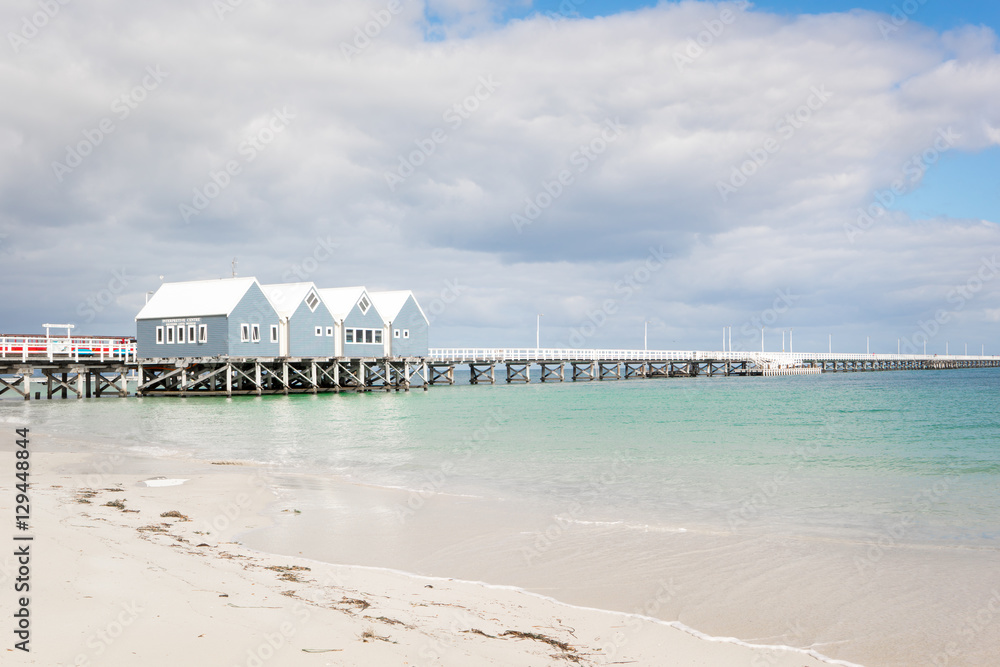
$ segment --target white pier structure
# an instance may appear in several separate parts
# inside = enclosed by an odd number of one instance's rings
[[[691,377],[701,375],[771,376],[841,372],[989,367],[1000,367],[1000,356],[807,353],[586,349],[517,348],[431,348],[427,359],[431,383],[454,383],[454,368],[459,365],[468,365],[471,384],[496,383],[496,366],[501,365],[506,367],[506,383],[530,382],[530,367],[539,366],[541,382],[613,380],[643,377]]]

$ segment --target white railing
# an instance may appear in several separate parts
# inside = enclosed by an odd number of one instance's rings
[[[820,353],[689,351],[665,350],[562,349],[542,348],[431,348],[427,356],[430,361],[459,363],[482,362],[601,361],[647,361],[651,362],[670,361],[749,361],[761,366],[784,367],[798,367],[810,362],[831,361],[926,361],[930,360],[951,361],[999,361],[1000,356],[962,355],[916,355],[882,354]]]
[[[136,361],[136,341],[126,338],[103,338],[24,336],[0,336],[0,359],[28,361],[46,360],[50,362],[60,360],[85,361],[121,361],[127,363]]]

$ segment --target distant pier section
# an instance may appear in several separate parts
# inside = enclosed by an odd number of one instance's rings
[[[619,350],[520,348],[428,348],[426,356],[218,357],[137,357],[136,341],[132,338],[25,336],[0,336],[0,396],[12,394],[23,399],[118,396],[220,396],[408,390],[456,382],[456,369],[467,369],[469,384],[612,381],[645,378],[808,375],[829,372],[855,372],[1000,367],[1000,356]]]

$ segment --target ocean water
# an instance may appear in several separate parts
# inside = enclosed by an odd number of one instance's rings
[[[953,637],[963,637],[963,616],[985,604],[978,593],[1000,583],[1000,372],[996,368],[764,378],[687,378],[580,383],[434,387],[426,392],[184,399],[148,398],[0,402],[0,417],[57,436],[88,441],[94,448],[264,464],[283,489],[281,507],[301,509],[301,517],[277,519],[275,527],[244,537],[250,546],[332,560],[519,585],[575,603],[647,613],[653,590],[679,586],[652,614],[714,634],[802,646],[866,664],[931,664]],[[1000,647],[1000,617],[946,664],[972,664]]]

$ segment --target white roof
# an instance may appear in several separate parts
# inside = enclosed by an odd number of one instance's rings
[[[412,297],[418,309],[425,320],[429,322],[427,318],[411,290],[400,290],[397,291],[370,292],[369,296],[382,316],[385,323],[394,321],[405,304],[408,299]]]
[[[362,296],[367,293],[365,287],[361,286],[354,287],[334,288],[327,288],[318,290],[320,296],[328,308],[336,319],[343,320],[360,300]]]
[[[221,315],[228,316],[233,310],[253,284],[257,283],[256,278],[248,277],[169,283],[163,283],[134,319],[159,319]]]
[[[310,282],[261,285],[262,290],[281,318],[286,319],[292,315],[310,291],[316,289],[314,283]]]

